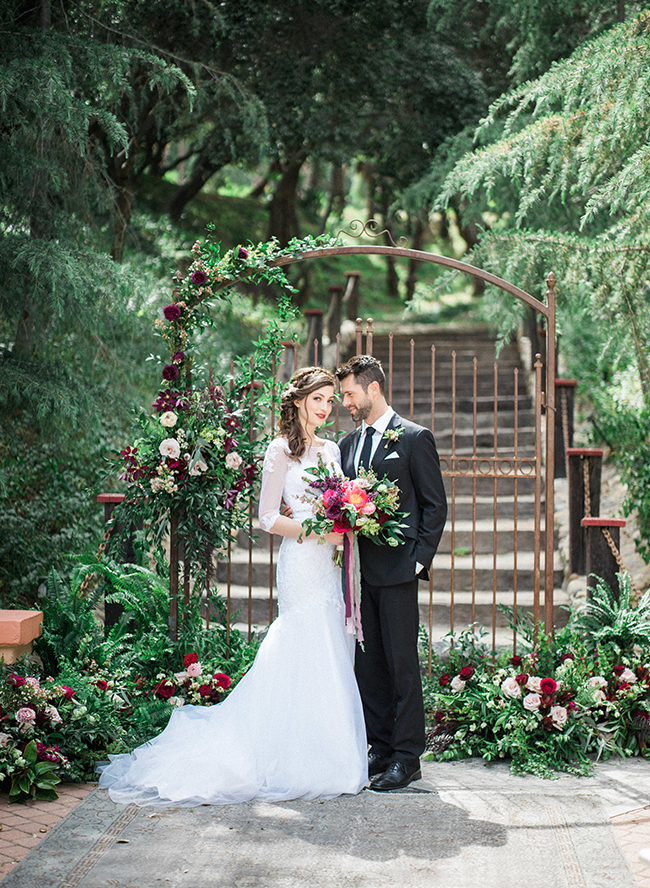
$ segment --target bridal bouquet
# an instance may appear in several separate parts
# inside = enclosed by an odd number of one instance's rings
[[[306,533],[315,532],[322,536],[330,532],[345,534],[350,531],[371,538],[374,542],[395,547],[404,542],[401,519],[406,515],[398,511],[399,501],[399,489],[385,478],[380,481],[372,469],[360,468],[358,479],[351,480],[332,472],[319,455],[318,466],[305,470],[311,477],[305,499],[311,501],[314,517],[302,522]]]
[[[332,471],[332,467],[325,464],[319,454],[318,466],[305,470],[310,477],[303,500],[311,503],[314,515],[301,523],[305,533],[315,532],[321,536],[331,532],[344,534],[344,550],[335,552],[334,559],[343,569],[342,576],[346,607],[346,624],[350,633],[356,635],[361,644],[363,640],[360,613],[360,579],[358,545],[358,534],[372,539],[376,543],[396,547],[404,541],[402,520],[407,514],[399,511],[399,488],[384,478],[380,480],[371,469],[360,468],[358,479],[351,480]]]

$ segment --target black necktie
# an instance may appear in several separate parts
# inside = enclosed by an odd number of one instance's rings
[[[363,467],[366,469],[370,469],[370,462],[372,447],[372,440],[375,430],[371,425],[366,428],[366,435],[361,452],[359,463],[359,468]]]

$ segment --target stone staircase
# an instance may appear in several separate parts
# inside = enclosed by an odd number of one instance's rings
[[[392,407],[407,419],[411,413],[411,372],[414,381],[413,420],[431,428],[432,343],[435,347],[434,431],[444,473],[448,457],[495,457],[495,399],[497,406],[496,456],[500,461],[513,457],[516,447],[519,458],[533,457],[535,448],[534,414],[516,344],[503,348],[495,371],[495,342],[484,327],[454,330],[430,327],[396,331],[393,336]],[[433,565],[432,638],[442,638],[450,629],[463,630],[472,620],[486,627],[498,645],[512,640],[505,616],[495,609],[495,604],[513,604],[516,584],[518,608],[533,612],[534,478],[499,478],[495,484],[494,478],[445,477],[445,482],[449,504],[448,523]],[[269,535],[256,529],[257,540],[249,557],[248,540],[242,535],[233,551],[231,567],[231,609],[239,614],[234,623],[244,631],[248,628],[249,600],[249,570],[252,583],[249,609],[254,627],[269,623]],[[561,563],[556,555],[555,574],[555,623],[564,623]],[[373,354],[381,360],[386,372],[389,366],[388,335],[380,330],[374,334]],[[420,583],[421,622],[430,624],[430,584]],[[344,432],[353,429],[346,410],[339,408],[339,424]],[[219,564],[217,577],[220,589],[225,594],[226,564]],[[544,549],[543,502],[541,522],[541,564],[543,589]],[[274,537],[274,562],[281,541]],[[411,341],[414,358],[411,370]]]

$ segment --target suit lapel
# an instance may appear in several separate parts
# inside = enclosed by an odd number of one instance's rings
[[[355,478],[356,476],[354,461],[354,457],[358,446],[359,438],[361,431],[361,426],[360,426],[350,434],[349,441],[350,443],[343,461],[345,463],[342,467],[345,475],[350,478]]]
[[[390,448],[394,446],[394,444],[388,440],[383,435],[371,461],[371,466],[375,471],[377,467],[385,457]],[[401,426],[401,418],[394,412],[388,424],[386,431],[402,427]]]

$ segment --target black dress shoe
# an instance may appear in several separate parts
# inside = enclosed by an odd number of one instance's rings
[[[390,791],[408,786],[411,782],[421,779],[421,771],[419,762],[412,765],[408,765],[402,762],[392,762],[382,775],[373,780],[370,785],[370,789],[378,791]]]
[[[384,773],[391,764],[393,760],[389,757],[384,757],[377,753],[370,752],[368,755],[368,775],[370,779]]]

